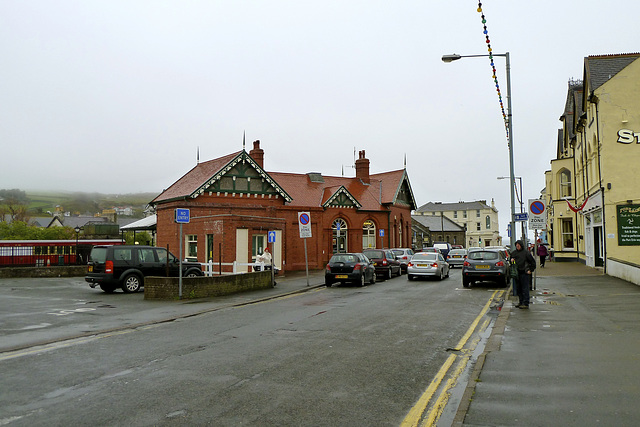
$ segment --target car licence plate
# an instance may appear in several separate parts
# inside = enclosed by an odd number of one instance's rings
[[[488,265],[477,265],[474,267],[478,270],[479,269],[490,269],[490,266]]]
[[[348,275],[336,275],[336,279],[347,279],[348,277]]]
[[[93,266],[88,266],[88,272],[92,272],[93,270]]]
[[[459,255],[453,255],[453,258],[461,258],[461,256]]]
[[[429,267],[429,265],[427,264],[417,264],[417,267]]]

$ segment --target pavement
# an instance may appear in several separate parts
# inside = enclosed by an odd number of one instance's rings
[[[459,426],[640,426],[640,290],[640,286],[605,275],[598,269],[590,268],[576,262],[547,262],[545,268],[537,268],[536,289],[531,292],[532,300],[530,308],[526,310],[516,308],[517,298],[508,293],[484,352],[477,360],[453,424]]]

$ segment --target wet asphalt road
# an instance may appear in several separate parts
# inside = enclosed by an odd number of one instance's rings
[[[81,279],[17,279],[0,283],[0,336],[2,340],[0,392],[0,425],[300,425],[399,425],[435,376],[495,290],[492,286],[462,289],[459,270],[454,270],[450,278],[443,281],[409,281],[403,276],[362,288],[349,286],[311,289],[305,293],[239,306],[235,304],[251,299],[245,294],[214,301],[188,302],[145,302],[140,294],[107,294],[89,288]],[[51,342],[36,349],[28,345],[38,342]],[[60,338],[74,335],[81,338],[61,342]],[[490,322],[496,315],[491,312],[484,317]]]

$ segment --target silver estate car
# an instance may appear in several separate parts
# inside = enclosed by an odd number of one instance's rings
[[[407,271],[408,281],[418,277],[435,277],[441,280],[449,276],[449,265],[445,260],[441,253],[425,252],[414,254],[407,266]]]

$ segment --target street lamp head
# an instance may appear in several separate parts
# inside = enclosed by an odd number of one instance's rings
[[[78,233],[82,230],[81,229],[79,226],[76,226],[74,229],[75,232]]]
[[[453,54],[449,55],[443,55],[442,57],[442,61],[446,63],[449,63],[453,61],[461,59],[462,56],[457,54]]]

